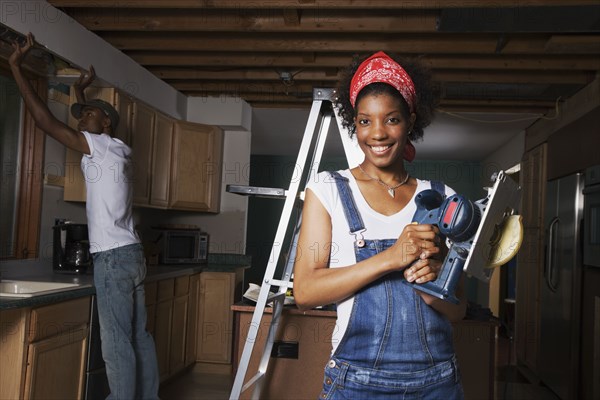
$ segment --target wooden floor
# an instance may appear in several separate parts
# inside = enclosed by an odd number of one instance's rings
[[[510,341],[500,334],[498,342],[496,378],[496,395],[494,400],[561,400],[543,385],[530,382],[514,364],[515,357]],[[230,390],[233,383],[234,376],[218,374],[208,374],[204,372],[200,372],[199,368],[194,368],[184,375],[170,382],[162,388],[160,394],[161,400],[218,400],[229,399]]]

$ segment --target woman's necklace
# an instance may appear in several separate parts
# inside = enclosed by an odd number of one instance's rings
[[[382,185],[386,187],[389,194],[393,199],[395,196],[395,189],[407,183],[410,176],[408,172],[407,171],[406,176],[403,181],[398,184],[394,186],[390,186],[385,183],[381,179],[373,177],[366,172],[362,167],[360,164],[358,166],[362,173],[367,176],[370,180],[373,180]]]

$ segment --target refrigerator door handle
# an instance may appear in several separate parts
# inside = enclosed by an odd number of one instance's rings
[[[558,286],[554,284],[555,264],[554,262],[555,248],[557,233],[556,235],[559,225],[559,217],[554,217],[550,223],[549,226],[547,253],[547,261],[545,267],[544,274],[547,286],[552,292],[556,292]]]

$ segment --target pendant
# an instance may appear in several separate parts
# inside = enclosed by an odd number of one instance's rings
[[[395,197],[395,194],[394,189],[391,188],[389,189],[388,190],[389,195],[393,198]]]

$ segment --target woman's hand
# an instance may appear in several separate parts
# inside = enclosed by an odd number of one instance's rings
[[[395,244],[386,251],[391,263],[392,269],[396,270],[400,270],[410,266],[419,259],[419,264],[414,271],[422,269],[428,265],[427,259],[436,256],[440,251],[438,244],[440,241],[439,236],[439,230],[435,225],[414,223],[406,226],[399,237]]]
[[[440,270],[441,270],[442,262],[434,258],[430,258],[427,251],[422,253],[421,258],[411,266],[404,270],[404,277],[408,282],[423,283],[436,280]]]

